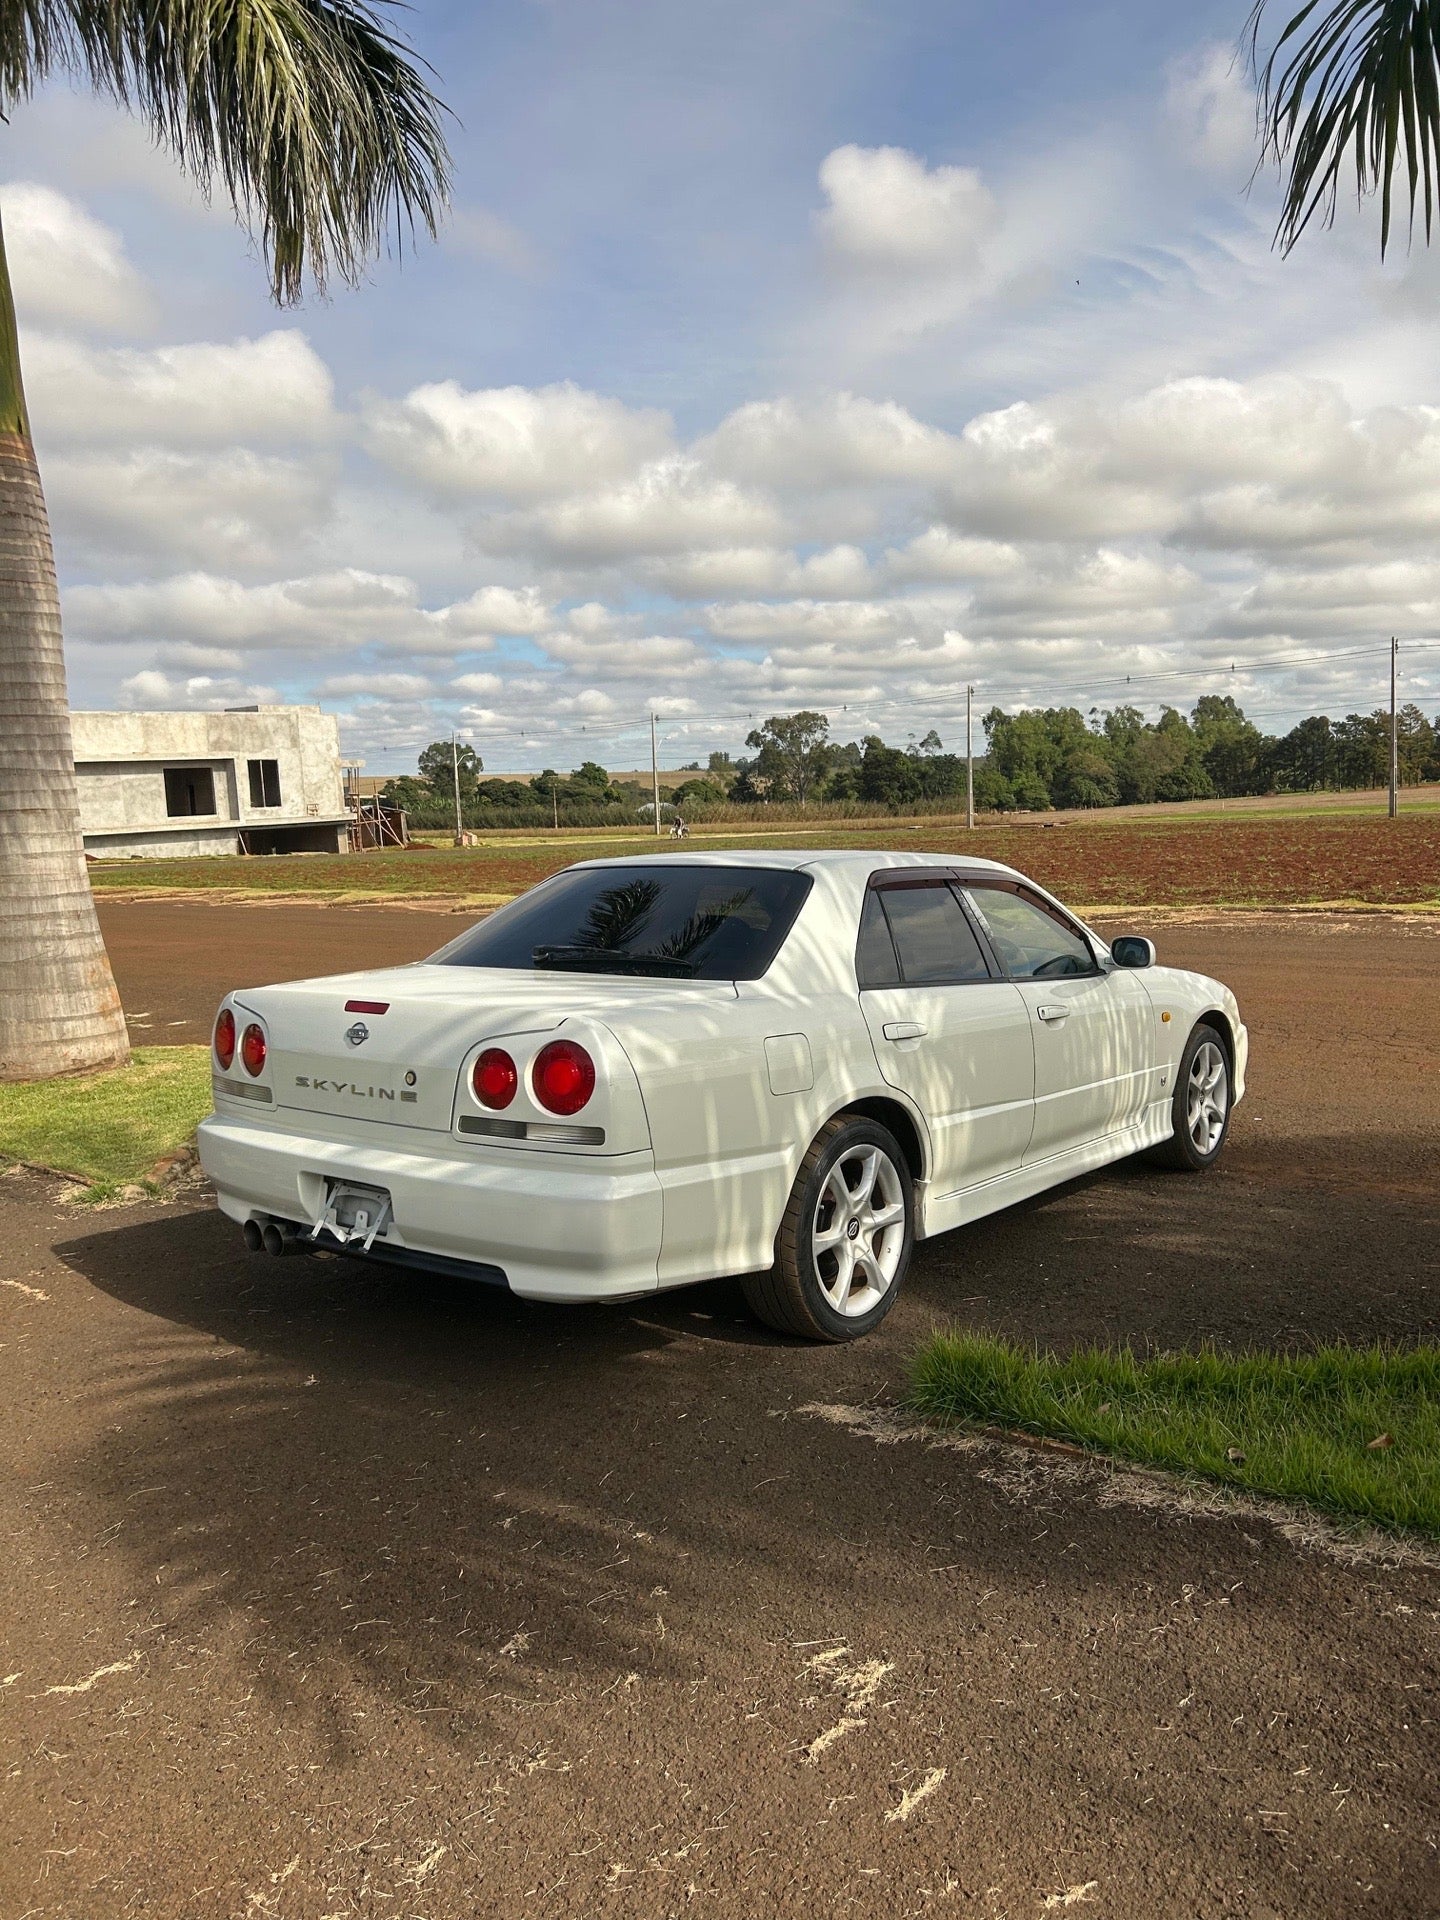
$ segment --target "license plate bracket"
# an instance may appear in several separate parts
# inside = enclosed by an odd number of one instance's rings
[[[343,1245],[359,1243],[361,1251],[367,1251],[393,1218],[390,1194],[387,1189],[331,1178],[327,1183],[324,1209],[312,1227],[310,1238],[317,1241],[323,1232],[331,1234]]]

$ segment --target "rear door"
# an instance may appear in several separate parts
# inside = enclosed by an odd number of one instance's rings
[[[1022,1164],[1033,1124],[1034,1055],[1029,1012],[1017,985],[998,976],[953,886],[944,875],[893,878],[888,874],[873,879],[863,907],[857,961],[861,1003],[886,1082],[908,1094],[928,1122],[933,1148],[932,1191],[938,1195],[977,1185]]]
[[[1050,903],[1015,882],[966,880],[963,895],[983,927],[992,949],[1026,1003],[1035,1039],[1035,1122],[1026,1157],[1031,1162],[1084,1145],[1137,1121],[1146,1105],[1154,1066],[1151,1004],[1143,985],[1132,970],[1102,967],[1081,929]]]

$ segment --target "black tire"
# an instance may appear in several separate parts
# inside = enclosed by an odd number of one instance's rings
[[[892,1307],[908,1271],[914,1244],[914,1198],[912,1178],[900,1146],[888,1129],[860,1115],[840,1114],[824,1125],[803,1158],[777,1237],[775,1264],[768,1273],[747,1277],[743,1284],[748,1305],[758,1318],[776,1330],[829,1344],[859,1339],[881,1321]],[[833,1174],[849,1193],[859,1191],[871,1151],[877,1151],[886,1165],[877,1164],[871,1187],[891,1194],[881,1210],[889,1213],[897,1203],[902,1209],[901,1218],[868,1229],[860,1213],[845,1219],[834,1248],[815,1249],[816,1236],[831,1231],[821,1220],[837,1218]],[[840,1311],[833,1300],[849,1288],[850,1310]],[[861,1274],[858,1290],[846,1274]],[[877,1295],[871,1305],[862,1304],[869,1293]]]
[[[1178,1171],[1202,1172],[1215,1164],[1227,1140],[1233,1101],[1231,1049],[1225,1037],[1216,1027],[1201,1021],[1190,1034],[1180,1060],[1172,1100],[1172,1137],[1148,1151],[1145,1157],[1153,1164]],[[1202,1054],[1209,1069],[1214,1067],[1216,1054],[1220,1064],[1220,1086],[1223,1090],[1223,1112],[1216,1130],[1213,1114],[1206,1121],[1207,1144],[1203,1144],[1192,1127],[1191,1092]]]

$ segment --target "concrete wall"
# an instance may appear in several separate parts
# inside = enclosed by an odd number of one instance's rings
[[[240,851],[239,829],[253,829],[266,849],[293,845],[295,850],[344,850],[346,814],[336,718],[313,707],[274,707],[230,713],[146,712],[77,712],[72,717],[82,827],[88,850],[100,857]],[[170,817],[166,811],[165,769],[209,767],[214,776],[216,814]],[[250,804],[248,760],[275,760],[279,770],[280,804],[272,807]]]

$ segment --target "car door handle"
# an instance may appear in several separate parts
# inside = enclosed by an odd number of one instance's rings
[[[1035,1007],[1036,1014],[1042,1021],[1053,1024],[1061,1022],[1070,1016],[1070,1007],[1063,1004],[1042,1004]]]
[[[926,1035],[928,1030],[925,1025],[910,1021],[893,1021],[883,1023],[883,1035],[893,1042],[922,1038]]]

